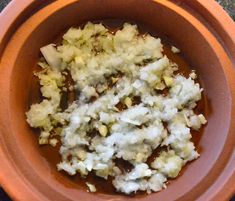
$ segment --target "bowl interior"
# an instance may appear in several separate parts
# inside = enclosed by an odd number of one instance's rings
[[[126,199],[126,197],[121,195],[111,195],[99,193],[95,194],[91,194],[87,193],[84,187],[79,187],[52,168],[40,153],[40,149],[35,137],[35,131],[29,128],[25,120],[25,113],[28,109],[30,104],[36,101],[38,96],[38,87],[33,76],[33,72],[40,54],[39,53],[39,48],[52,42],[69,27],[80,25],[90,20],[96,20],[113,19],[133,22],[144,25],[152,33],[156,33],[163,38],[167,38],[180,48],[186,60],[192,68],[196,70],[199,76],[207,98],[207,103],[206,107],[208,123],[205,129],[199,144],[200,148],[201,157],[189,165],[184,173],[177,179],[170,184],[166,190],[146,196],[134,197],[131,199],[154,200],[174,200],[182,198],[180,200],[194,199],[204,191],[206,187],[213,183],[212,174],[215,174],[214,166],[221,153],[228,131],[230,120],[227,114],[230,114],[230,94],[225,74],[212,44],[209,42],[200,26],[195,26],[198,22],[193,20],[189,22],[190,16],[185,16],[170,4],[159,1],[144,1],[120,0],[98,1],[86,0],[69,4],[55,12],[50,11],[49,6],[38,13],[33,27],[26,27],[27,30],[31,29],[29,36],[23,41],[14,64],[11,74],[10,93],[10,111],[11,115],[12,135],[14,136],[16,149],[11,152],[21,151],[14,157],[18,167],[31,183],[50,199],[63,200],[68,199],[75,200],[79,197],[85,200]],[[44,19],[43,14],[47,13],[49,16]]]

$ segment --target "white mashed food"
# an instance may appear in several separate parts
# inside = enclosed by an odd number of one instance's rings
[[[114,33],[111,32],[101,24],[87,23],[84,28],[70,28],[63,37],[62,45],[58,46],[51,44],[40,49],[44,58],[38,63],[43,69],[36,74],[40,82],[43,99],[41,103],[33,104],[27,114],[27,121],[31,127],[40,128],[41,132],[39,139],[39,144],[49,144],[53,146],[60,146],[61,161],[57,166],[59,171],[63,170],[70,175],[79,174],[85,178],[92,170],[99,177],[106,179],[109,177],[113,178],[113,184],[117,191],[127,194],[143,191],[149,193],[159,191],[166,187],[167,178],[175,178],[186,163],[200,157],[191,141],[192,136],[190,131],[199,129],[207,122],[203,114],[195,114],[194,109],[201,98],[202,89],[199,84],[195,82],[196,75],[194,70],[188,78],[177,73],[178,66],[163,55],[163,46],[159,38],[155,38],[148,34],[141,36],[138,31],[137,26],[126,23],[123,28]],[[69,104],[67,108],[62,110],[61,105],[62,93],[73,90],[76,95],[76,100]],[[133,169],[129,172],[121,170],[116,163],[116,159],[121,159],[127,161],[133,165]],[[160,153],[152,163],[147,164],[147,159],[152,155],[153,151],[160,147],[168,147]],[[66,77],[70,72],[74,85],[66,86]],[[96,191],[96,186],[87,182],[90,192]],[[135,101],[138,96],[139,102]],[[167,94],[162,92],[168,90]],[[122,108],[117,106],[121,104]]]

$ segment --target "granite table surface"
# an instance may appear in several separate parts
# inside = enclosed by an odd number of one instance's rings
[[[235,22],[235,0],[217,0],[217,1],[231,17]],[[0,201],[11,201],[11,200],[8,196],[4,191],[4,190],[0,188]],[[10,1],[11,0],[0,0],[0,13],[4,8]],[[235,201],[235,197],[233,197],[231,201]]]

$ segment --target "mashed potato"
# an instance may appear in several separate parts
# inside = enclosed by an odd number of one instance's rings
[[[41,91],[43,98],[42,102],[31,106],[30,110],[26,114],[28,123],[32,127],[41,129],[39,144],[49,144],[56,146],[58,137],[61,143],[60,147],[61,161],[57,166],[59,171],[63,170],[70,175],[79,174],[85,178],[92,170],[99,177],[106,178],[113,177],[113,184],[117,191],[127,194],[139,191],[145,191],[149,193],[159,191],[166,187],[167,178],[175,178],[186,163],[199,157],[194,145],[191,141],[191,129],[197,130],[207,122],[203,114],[194,114],[194,109],[201,98],[202,89],[193,79],[197,77],[194,71],[188,78],[176,73],[178,66],[163,55],[163,46],[159,38],[155,38],[148,34],[141,36],[138,31],[137,26],[125,23],[122,29],[113,34],[101,24],[93,24],[88,22],[83,29],[71,27],[63,37],[62,45],[58,46],[51,44],[40,49],[45,59],[38,64],[43,68],[40,72],[35,74],[40,79]],[[61,107],[61,99],[63,91],[74,89],[76,100],[63,111]],[[130,172],[123,171],[115,164],[116,159],[122,159],[132,164],[133,168]],[[162,151],[151,164],[147,164],[147,159],[152,155],[153,151],[160,147],[167,147],[167,151]],[[67,73],[71,74],[74,85],[66,87],[65,82]],[[96,191],[94,184],[87,183],[90,192]],[[163,89],[169,93],[163,93]]]

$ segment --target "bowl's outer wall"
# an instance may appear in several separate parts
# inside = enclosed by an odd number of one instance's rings
[[[171,0],[169,1],[173,2],[189,11],[192,14],[200,20],[200,22],[204,24],[218,39],[218,40],[230,56],[231,60],[235,61],[235,50],[234,46],[235,42],[235,30],[234,21],[229,17],[227,13],[222,10],[220,5],[214,1],[212,0],[204,1],[206,0],[197,0],[193,1],[187,0],[188,1],[182,0]]]
[[[95,194],[88,194],[82,189],[75,190],[73,184],[63,179],[59,173],[52,171],[43,158],[39,155],[32,131],[25,122],[25,112],[28,108],[28,100],[33,68],[38,57],[40,47],[51,42],[56,35],[70,26],[76,25],[88,20],[100,18],[125,18],[146,24],[153,30],[161,30],[161,34],[166,35],[174,41],[185,54],[186,58],[197,71],[203,81],[205,92],[211,104],[212,111],[209,115],[206,129],[200,144],[203,153],[199,159],[190,165],[185,173],[165,190],[160,193],[138,198],[132,198],[132,200],[180,200],[211,199],[221,190],[222,186],[234,170],[229,168],[234,164],[234,157],[231,161],[234,144],[234,138],[231,133],[235,131],[230,122],[234,116],[234,106],[232,102],[234,95],[231,91],[234,73],[231,67],[231,42],[226,51],[230,53],[228,57],[214,36],[195,18],[179,7],[167,1],[144,1],[122,0],[118,1],[110,0],[109,2],[100,0],[95,3],[91,0],[85,0],[72,4],[68,1],[60,0],[39,11],[24,24],[13,37],[7,46],[2,58],[1,65],[0,85],[2,89],[0,93],[0,108],[2,112],[0,116],[1,128],[1,146],[0,155],[3,160],[4,167],[1,167],[0,179],[2,183],[13,198],[20,200],[64,200],[68,199],[75,200],[79,197],[83,200],[126,200],[126,197]],[[225,199],[234,189],[230,184],[228,193],[221,194],[221,199]],[[11,187],[12,183],[22,185],[22,189]],[[1,46],[3,48],[12,32],[8,34]],[[215,189],[212,184],[218,180],[222,180]],[[7,180],[3,178],[4,173],[10,175]],[[228,170],[225,176],[223,170]]]

